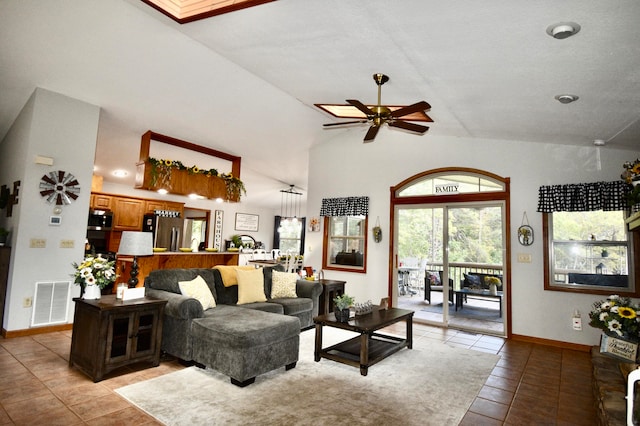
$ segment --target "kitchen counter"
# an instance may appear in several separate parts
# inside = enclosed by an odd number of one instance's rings
[[[138,287],[142,287],[146,276],[153,270],[160,269],[191,268],[211,268],[217,265],[238,265],[239,256],[239,252],[208,252],[204,251],[194,252],[157,252],[150,256],[140,256],[137,258],[139,267],[138,281]],[[119,276],[116,283],[126,283],[129,278],[131,265],[133,261],[133,256],[117,256],[116,271]]]

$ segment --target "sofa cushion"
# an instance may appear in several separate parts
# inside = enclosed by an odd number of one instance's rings
[[[312,311],[313,307],[313,300],[306,298],[280,298],[278,299],[271,299],[272,304],[276,304],[281,305],[283,309],[283,313],[286,315],[297,315],[303,312],[307,312]]]
[[[296,284],[299,277],[296,273],[291,273],[276,271],[272,271],[272,282],[270,298],[274,299],[281,298],[297,298],[296,288]]]
[[[485,282],[485,278],[493,276],[499,278],[502,282],[502,276],[494,274],[476,273],[472,274],[464,274],[464,280],[462,280],[462,287],[471,287],[487,289],[489,288],[489,284]]]
[[[179,281],[179,287],[182,294],[186,296],[194,298],[201,303],[203,310],[216,307],[216,303],[211,291],[202,277],[199,275],[191,281]]]
[[[256,268],[253,266],[241,266],[217,265],[212,268],[219,271],[222,279],[222,282],[225,287],[229,287],[238,284],[237,271],[240,270],[251,270]]]
[[[272,274],[274,271],[285,272],[284,265],[278,264],[274,266],[265,267],[263,268],[264,278],[264,287],[265,295],[271,295],[272,279]]]
[[[285,312],[283,306],[277,303],[265,302],[257,302],[253,303],[243,304],[237,306],[244,308],[255,310],[283,315]]]
[[[434,286],[440,286],[442,285],[440,276],[440,272],[428,271],[426,273],[426,278],[431,285]]]
[[[179,286],[179,282],[192,280],[199,275],[204,279],[212,294],[217,302],[216,281],[216,271],[208,268],[198,268],[178,269],[160,269],[151,271],[145,280],[145,286],[153,289],[167,291],[172,293],[181,294]],[[218,274],[218,281],[220,279]]]
[[[266,302],[266,297],[264,291],[264,277],[262,268],[253,268],[250,270],[237,269],[238,289],[238,300],[237,304],[245,304],[259,302]]]

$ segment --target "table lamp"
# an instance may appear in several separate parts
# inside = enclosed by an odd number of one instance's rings
[[[133,256],[133,261],[128,282],[129,289],[137,286],[138,282],[138,278],[137,278],[139,271],[137,260],[137,256],[148,256],[153,254],[153,242],[152,238],[153,234],[150,232],[145,232],[123,231],[117,255],[124,255]]]

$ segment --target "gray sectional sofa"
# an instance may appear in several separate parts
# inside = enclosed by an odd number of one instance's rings
[[[256,376],[284,366],[288,369],[295,367],[298,357],[300,330],[313,327],[313,316],[318,315],[318,305],[322,287],[320,283],[301,279],[296,281],[296,298],[270,299],[272,267],[264,267],[263,271],[264,279],[264,291],[267,301],[238,305],[238,284],[225,287],[219,270],[202,268],[184,269],[168,269],[152,271],[145,280],[146,295],[168,301],[164,311],[162,350],[183,360],[214,369],[230,377],[233,384],[244,386],[253,383]],[[204,310],[199,300],[181,295],[179,282],[195,279],[198,275],[204,279],[216,302],[216,307]],[[276,270],[284,270],[276,265]]]

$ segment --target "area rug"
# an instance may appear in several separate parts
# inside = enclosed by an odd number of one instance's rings
[[[458,318],[465,318],[496,322],[502,322],[502,319],[499,314],[498,307],[498,303],[496,303],[496,308],[491,308],[479,306],[474,306],[469,304],[465,304],[463,309],[456,311],[454,306],[450,305],[449,308],[449,315]],[[442,303],[439,304],[429,305],[419,309],[422,311],[442,314],[443,308]]]
[[[313,356],[315,330],[301,332],[300,358],[295,368],[286,372],[283,368],[257,377],[254,384],[241,388],[231,384],[228,377],[214,371],[192,367],[142,382],[116,389],[119,394],[150,415],[167,425],[313,425],[357,424],[362,425],[457,425],[479,392],[496,363],[499,357],[491,354],[453,347],[432,339],[424,338],[414,339],[413,350],[405,349],[370,367],[367,376],[361,376],[358,368],[325,359],[315,363]],[[355,335],[347,331],[324,327],[324,346],[342,341]]]

